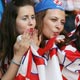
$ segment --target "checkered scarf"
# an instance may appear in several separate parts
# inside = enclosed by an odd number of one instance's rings
[[[61,74],[58,60],[57,55],[57,50],[56,52],[57,48],[54,43],[55,41],[55,39],[50,39],[47,43],[45,48],[40,48],[36,49],[36,47],[34,50],[34,45],[31,45],[31,47],[27,54],[23,56],[23,58],[19,69],[16,77],[15,80],[62,80],[62,78]],[[49,53],[47,57],[45,54],[46,52],[48,52],[49,50]],[[44,56],[45,55],[45,58]]]

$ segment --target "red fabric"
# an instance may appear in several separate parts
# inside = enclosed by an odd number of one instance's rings
[[[80,80],[80,73],[79,75],[79,79],[77,80]]]
[[[25,80],[25,77],[20,74],[13,80]]]
[[[69,50],[65,50],[66,54],[66,57],[71,61],[73,61],[77,59],[78,58],[80,58],[80,54],[79,51],[77,51],[73,52]]]
[[[31,74],[30,76],[30,80],[39,80],[38,74]],[[26,80],[26,77],[25,77],[20,74],[13,80]]]
[[[32,63],[32,53],[30,49],[29,59],[28,64],[28,68],[26,77],[29,78],[30,78],[31,71]]]
[[[34,60],[36,64],[36,65],[40,65],[45,64],[44,59],[40,58],[41,57],[34,56]]]
[[[54,49],[50,50],[50,58],[52,58],[52,56],[56,54],[57,56],[57,49],[56,48],[52,48]]]
[[[39,55],[42,55],[40,56],[44,55],[45,52],[49,51],[49,50],[53,45],[55,41],[56,38],[51,38],[53,39],[50,39],[44,48],[39,48],[38,51]]]

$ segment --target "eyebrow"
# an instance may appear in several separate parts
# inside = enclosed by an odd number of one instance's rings
[[[22,16],[28,17],[29,15],[24,15]],[[35,16],[35,14],[30,15],[32,16]]]

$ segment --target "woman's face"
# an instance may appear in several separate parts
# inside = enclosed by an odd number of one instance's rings
[[[26,30],[30,28],[34,28],[36,24],[35,16],[34,9],[32,6],[28,5],[26,6],[20,7],[18,11],[18,15],[16,19],[16,28],[19,34],[23,34]]]
[[[56,9],[48,9],[45,16],[43,20],[43,32],[44,36],[45,36],[50,39],[50,38],[58,36],[60,34],[64,27],[65,19],[65,15],[64,11],[63,11]]]

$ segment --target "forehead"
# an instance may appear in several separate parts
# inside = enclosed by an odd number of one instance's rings
[[[65,19],[65,12],[61,10],[57,9],[49,9],[46,11],[46,15],[49,16],[61,17]]]
[[[18,12],[18,14],[27,14],[34,13],[34,9],[33,6],[29,5],[27,5],[25,6],[19,7]]]

